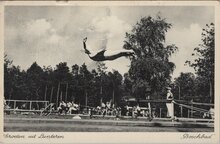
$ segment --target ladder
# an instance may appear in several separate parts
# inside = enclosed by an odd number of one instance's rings
[[[43,115],[47,116],[51,114],[53,106],[56,104],[54,103],[50,103],[49,105],[42,110],[40,115],[42,116]]]

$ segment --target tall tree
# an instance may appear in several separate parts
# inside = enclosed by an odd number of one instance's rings
[[[46,101],[54,102],[55,99],[54,98],[55,94],[54,91],[55,85],[53,85],[54,81],[54,72],[52,67],[50,66],[43,66],[42,83],[42,87],[44,87],[44,99],[42,100],[48,100]]]
[[[194,49],[194,53],[191,55],[195,56],[195,60],[193,61],[186,61],[187,65],[188,64],[195,69],[196,73],[198,76],[203,78],[206,80],[207,86],[206,88],[209,92],[210,102],[214,102],[214,74],[215,62],[214,64],[215,59],[214,55],[215,49],[215,28],[213,23],[209,24],[207,24],[205,29],[203,29],[202,34],[202,44],[198,44],[200,45]]]
[[[27,75],[25,71],[21,71],[19,66],[14,66],[12,60],[8,59],[7,55],[5,55],[4,58],[4,93],[5,99],[10,99],[8,100],[15,99],[20,99],[24,100],[25,99],[29,99],[31,96],[31,92],[29,88]]]
[[[98,87],[100,88],[99,96],[100,100],[100,106],[103,101],[103,97],[107,96],[106,95],[105,90],[107,89],[107,85],[106,85],[108,77],[107,76],[106,71],[107,67],[106,67],[105,63],[101,62],[98,62],[97,65],[97,69],[99,77],[98,83]]]
[[[76,64],[72,66],[72,72],[73,76],[77,76],[79,73],[79,66]]]
[[[35,62],[30,66],[31,67],[27,69],[27,82],[30,93],[30,99],[38,100],[42,99],[43,94],[42,79],[43,69]]]
[[[59,101],[64,100],[62,101],[69,100],[70,100],[69,96],[67,95],[68,93],[68,84],[70,83],[71,77],[72,76],[66,62],[60,62],[56,67],[54,71],[54,82],[56,89],[55,88],[56,92],[56,103],[59,103]]]
[[[126,38],[124,46],[125,49],[130,49],[135,52],[135,56],[131,58],[131,65],[129,70],[129,74],[133,83],[133,92],[137,97],[144,98],[146,93],[154,94],[154,97],[158,96],[165,88],[170,82],[171,74],[175,67],[174,63],[170,62],[169,58],[178,48],[174,45],[165,45],[165,35],[167,31],[171,28],[171,24],[166,22],[167,21],[159,16],[154,18],[150,17],[145,17],[140,20],[132,29],[131,33],[126,33]]]
[[[196,94],[196,83],[195,79],[196,79],[195,75],[192,73],[181,73],[179,77],[175,79],[176,80],[174,82],[175,86],[173,90],[173,92],[175,99],[180,99],[189,101],[195,98]]]
[[[88,105],[91,106],[95,106],[95,107],[99,105],[100,105],[100,96],[99,98],[100,92],[100,78],[96,70],[92,69],[94,70],[91,71],[92,77],[90,84],[90,91],[88,99]]]
[[[66,62],[63,62],[59,63],[57,66],[56,64],[56,69],[54,71],[55,77],[56,77],[58,81],[62,82],[67,81],[70,77],[70,72],[69,67],[68,67]]]
[[[72,73],[71,71],[72,75],[72,78],[70,82],[71,96],[71,100],[74,101],[75,101],[76,98],[79,94],[79,86],[78,88],[79,84],[79,65],[76,64],[72,66]]]
[[[122,81],[123,77],[122,76],[119,72],[114,70],[113,73],[111,72],[108,73],[109,81],[109,88],[111,89],[110,94],[111,95],[110,99],[112,100],[113,104],[118,104],[122,96],[121,97],[122,91]]]
[[[79,99],[81,104],[83,104],[87,106],[88,104],[88,98],[90,93],[91,87],[91,85],[93,77],[89,70],[88,71],[86,64],[85,66],[85,62],[79,69],[79,73],[80,77],[79,86],[81,91],[81,95]]]
[[[132,92],[132,81],[128,73],[125,73],[124,75],[124,79],[123,84],[124,94],[122,95],[127,96],[131,96]]]
[[[5,99],[11,99],[13,91],[12,85],[13,85],[12,77],[14,76],[10,75],[10,70],[12,63],[12,61],[8,59],[7,55],[5,53],[4,58],[4,95]]]

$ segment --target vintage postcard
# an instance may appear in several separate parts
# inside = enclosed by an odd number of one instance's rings
[[[0,89],[1,95],[1,130],[0,143],[7,143],[191,143],[200,143],[217,144],[219,140],[219,51],[219,29],[220,23],[219,19],[220,3],[216,1],[184,2],[152,1],[148,2],[140,1],[52,1],[40,2],[5,1],[0,3],[0,21],[1,85]]]

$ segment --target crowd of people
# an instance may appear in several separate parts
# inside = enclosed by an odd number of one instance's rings
[[[107,116],[112,116],[119,117],[123,115],[124,116],[132,116],[133,118],[142,117],[150,117],[150,118],[154,117],[154,113],[149,110],[151,109],[147,108],[142,108],[138,105],[132,107],[127,105],[122,107],[117,107],[112,103],[110,102],[102,103],[101,106],[94,107],[84,106],[77,104],[73,102],[66,102],[62,101],[58,104],[60,105],[57,107],[58,114],[64,115],[67,114],[87,114],[91,116],[89,117],[93,117],[95,115],[100,115],[104,117]],[[53,107],[53,110],[55,110],[55,107]]]
[[[150,108],[142,107],[141,107],[138,105],[131,107],[130,108],[127,104],[125,107],[125,111],[124,115],[127,116],[132,116],[133,118],[142,117],[151,117],[149,118],[155,117],[155,111],[151,111]]]
[[[67,102],[61,101],[59,104],[59,106],[57,108],[58,113],[61,114],[80,114],[78,113],[84,114],[88,114],[92,116],[93,115],[103,115],[103,116],[107,115],[112,116],[121,115],[121,108],[119,107],[115,107],[114,104],[109,103],[111,102],[102,103],[101,106],[93,107],[80,105],[73,102]],[[54,107],[53,110],[55,110]]]
[[[79,113],[80,107],[81,106],[73,102],[67,102],[61,101],[59,104],[59,106],[57,108],[59,114],[66,114]]]
[[[97,115],[102,115],[103,117],[107,115],[110,116],[117,116],[115,117],[121,116],[121,107],[115,107],[115,105],[113,104],[110,103],[112,102],[105,102],[107,103],[102,103],[101,106],[93,107],[94,108],[90,107],[88,113],[90,116]]]

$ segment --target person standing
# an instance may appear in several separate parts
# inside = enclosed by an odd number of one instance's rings
[[[167,108],[167,117],[170,117],[172,120],[174,117],[174,105],[172,101],[173,99],[173,95],[171,91],[171,88],[169,87],[165,88],[167,89],[167,92],[166,97],[168,101],[166,104]]]
[[[171,91],[171,88],[169,87],[165,88],[167,89],[167,100],[173,100],[173,95]]]

